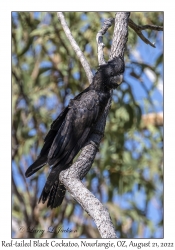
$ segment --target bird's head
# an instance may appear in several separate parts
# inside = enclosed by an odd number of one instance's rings
[[[118,56],[120,57],[116,57],[106,63],[107,64],[100,65],[96,74],[99,75],[103,82],[106,88],[107,87],[109,89],[114,89],[118,87],[121,83],[123,79],[123,74],[125,67],[124,61],[122,57]]]

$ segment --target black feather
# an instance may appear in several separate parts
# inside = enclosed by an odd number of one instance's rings
[[[39,158],[29,167],[25,173],[26,178],[27,177],[30,177],[32,175],[44,166],[47,162],[47,155],[43,155],[45,156],[39,156]]]
[[[99,118],[102,114],[107,104],[110,97],[110,90],[118,86],[115,82],[115,76],[117,76],[124,72],[124,62],[122,57],[117,57],[103,65],[100,65],[94,77],[91,85],[81,93],[75,97],[51,125],[50,130],[45,138],[43,147],[38,158],[28,169],[25,174],[28,177],[35,173],[47,163],[51,166],[51,170],[41,194],[39,201],[45,202],[48,200],[47,206],[54,208],[62,204],[66,190],[64,185],[59,182],[59,175],[61,171],[68,168],[77,154],[82,148],[90,137]]]

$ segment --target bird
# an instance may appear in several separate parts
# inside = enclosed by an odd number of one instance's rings
[[[121,56],[118,56],[104,64],[100,65],[97,70],[90,85],[73,99],[71,99],[68,105],[53,122],[50,127],[50,129],[44,140],[44,144],[38,157],[34,163],[30,166],[25,173],[25,177],[28,178],[47,164],[50,166],[50,171],[38,201],[44,203],[47,201],[47,207],[55,208],[61,205],[65,195],[66,189],[63,184],[59,180],[59,175],[62,170],[69,168],[74,158],[86,143],[93,132],[95,127],[107,104],[110,97],[110,91],[116,88],[120,85],[125,67],[124,60]]]

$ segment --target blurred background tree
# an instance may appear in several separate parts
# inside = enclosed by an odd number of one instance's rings
[[[86,88],[89,84],[84,71],[70,44],[65,35],[56,13],[47,12],[12,12],[12,19],[12,238],[99,238],[99,233],[91,218],[68,193],[61,207],[52,210],[44,204],[38,204],[38,199],[50,168],[46,167],[27,180],[24,174],[29,165],[35,160],[40,151],[45,136],[52,122],[59,114],[64,107],[68,105],[70,99]],[[122,238],[163,238],[163,87],[163,32],[146,30],[142,32],[150,41],[155,42],[156,48],[153,48],[142,41],[133,30],[129,28],[129,34],[125,57],[126,68],[122,85],[113,93],[113,100],[107,122],[104,137],[92,168],[83,182],[94,195],[108,208],[118,236]],[[115,12],[65,12],[64,15],[72,33],[94,72],[98,68],[96,36],[105,18],[115,17]],[[132,12],[130,18],[139,25],[151,24],[163,26],[163,12]],[[113,28],[109,28],[104,38],[105,47],[104,51],[106,60],[108,60],[112,38]]]

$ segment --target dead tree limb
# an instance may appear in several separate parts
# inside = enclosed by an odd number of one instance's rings
[[[60,21],[65,33],[71,44],[76,54],[79,58],[79,60],[80,60],[85,71],[87,76],[90,83],[92,82],[93,75],[89,65],[87,61],[75,40],[72,35],[70,30],[67,24],[63,14],[62,12],[57,12],[57,15]]]
[[[129,20],[129,24],[128,22],[129,27],[133,29],[137,34],[145,43],[150,45],[155,48],[156,46],[155,47],[154,43],[152,43],[142,34],[141,30],[150,29],[152,30],[163,31],[163,27],[154,25],[143,25],[143,26],[135,24],[130,18]]]

